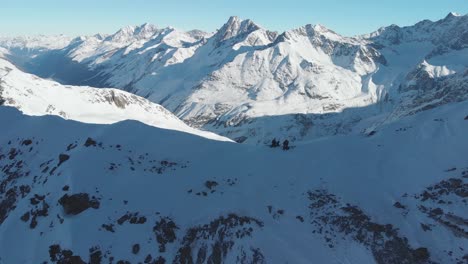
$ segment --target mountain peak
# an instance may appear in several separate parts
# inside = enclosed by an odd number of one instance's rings
[[[462,16],[462,15],[455,12],[451,12],[444,18],[446,19],[455,17],[459,17]]]
[[[149,38],[153,35],[155,34],[155,33],[158,29],[159,28],[155,25],[147,23],[144,24],[138,27],[136,27],[133,35],[141,39],[145,39]]]
[[[319,24],[316,24],[316,25],[311,26],[314,32],[332,39],[340,38],[343,37],[339,34],[323,25]]]
[[[138,39],[136,40],[144,39],[148,39],[155,34],[158,29],[158,27],[152,24],[146,23],[139,26],[126,26],[122,28],[112,35],[111,35],[105,39],[108,41],[119,42],[126,42],[132,39]]]
[[[319,24],[316,24],[312,26],[315,31],[320,32],[326,32],[331,31],[323,25]]]
[[[235,24],[241,22],[239,21],[243,21],[237,16],[231,16],[228,20],[226,24]]]
[[[259,29],[261,29],[261,27],[256,24],[251,20],[249,19],[243,20],[236,16],[231,16],[227,22],[221,27],[216,34],[219,40],[226,40],[236,36],[250,33]]]
[[[310,38],[322,38],[322,37],[326,38],[330,40],[342,40],[343,38],[342,36],[335,32],[320,24],[308,24],[299,28],[290,30],[283,33],[282,36],[286,38],[287,39],[295,38],[295,36],[306,36]]]

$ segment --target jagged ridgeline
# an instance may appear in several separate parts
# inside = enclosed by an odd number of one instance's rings
[[[440,105],[466,99],[467,91],[467,40],[468,16],[451,13],[443,19],[436,21],[424,20],[412,26],[402,27],[391,25],[366,35],[351,37],[343,36],[321,25],[308,25],[284,32],[273,32],[258,25],[254,21],[232,17],[217,32],[183,31],[171,27],[161,28],[148,24],[136,27],[126,27],[111,35],[101,34],[71,39],[64,36],[8,39],[0,42],[5,49],[6,57],[20,68],[43,77],[52,78],[64,84],[119,88],[144,97],[165,107],[191,126],[221,134],[239,142],[263,144],[275,137],[287,138],[293,141],[303,141],[318,137],[359,132],[372,121],[375,126]]]

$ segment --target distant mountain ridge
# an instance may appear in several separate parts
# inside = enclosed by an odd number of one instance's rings
[[[412,26],[400,27],[393,25],[363,36],[345,37],[321,25],[308,25],[281,33],[269,31],[249,20],[232,17],[213,34],[196,31],[185,32],[170,27],[162,28],[147,24],[136,27],[126,27],[111,35],[76,38],[63,48],[40,52],[30,57],[11,51],[7,57],[21,68],[42,77],[53,78],[63,83],[101,87],[115,87],[137,94],[162,105],[193,127],[200,127],[242,142],[263,143],[276,136],[293,140],[304,140],[329,135],[367,132],[381,124],[432,106],[465,99],[464,91],[468,91],[466,76],[468,61],[468,15],[451,14],[436,22],[425,20]],[[371,124],[365,120],[373,119]]]

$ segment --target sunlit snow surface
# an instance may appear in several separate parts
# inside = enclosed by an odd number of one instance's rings
[[[21,71],[7,61],[0,59],[0,94],[6,105],[16,107],[26,114],[31,115],[57,115],[64,118],[88,123],[109,124],[129,119],[139,121],[152,126],[182,131],[218,140],[230,141],[230,140],[212,133],[198,130],[190,127],[164,108],[141,97],[116,89],[101,89],[89,87],[65,86],[53,81],[45,80]]]

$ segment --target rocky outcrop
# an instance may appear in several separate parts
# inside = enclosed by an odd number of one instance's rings
[[[65,214],[72,215],[77,215],[90,208],[97,209],[99,208],[100,204],[99,200],[95,196],[91,197],[86,193],[80,193],[71,195],[66,194],[59,199],[59,204],[62,205]]]

